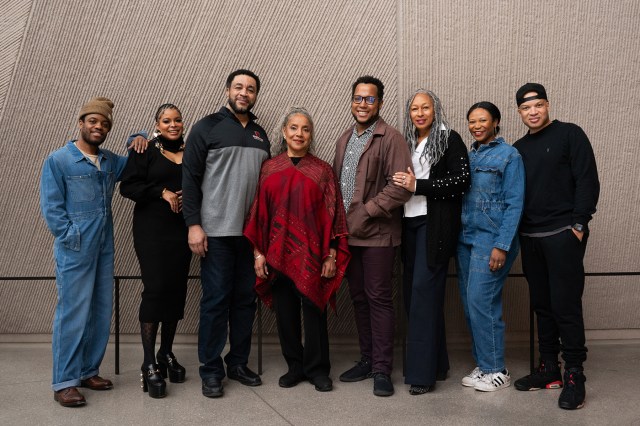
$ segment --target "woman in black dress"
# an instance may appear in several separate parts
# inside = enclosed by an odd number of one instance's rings
[[[166,384],[164,380],[168,375],[171,382],[184,382],[185,370],[177,361],[172,352],[172,346],[178,322],[183,318],[191,254],[187,240],[188,231],[181,213],[182,205],[182,157],[184,148],[182,115],[175,105],[163,104],[155,115],[156,137],[149,141],[149,148],[143,153],[131,152],[123,175],[120,191],[122,195],[136,202],[133,221],[134,246],[140,265],[144,287],[139,315],[144,356],[142,371],[143,391],[149,391],[150,397],[159,398],[165,396]],[[159,353],[154,354],[159,323],[162,323]]]

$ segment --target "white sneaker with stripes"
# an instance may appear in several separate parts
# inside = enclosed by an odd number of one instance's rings
[[[475,383],[474,388],[479,391],[487,392],[491,392],[499,390],[510,386],[510,376],[508,371],[504,369],[505,373],[501,372],[493,373],[483,374],[481,378]]]
[[[474,370],[464,377],[463,378],[461,382],[462,385],[468,387],[475,387],[475,384],[482,378],[483,374],[480,369],[479,367],[475,367]]]

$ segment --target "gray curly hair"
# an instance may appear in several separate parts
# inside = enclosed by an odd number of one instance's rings
[[[287,151],[287,145],[282,133],[282,131],[291,117],[298,114],[302,115],[308,119],[311,127],[311,142],[309,146],[309,151],[311,151],[314,142],[315,128],[311,115],[304,107],[292,107],[284,114],[283,114],[278,122],[279,124],[273,130],[271,140],[273,141],[272,148],[272,155],[275,156],[283,153]]]
[[[429,95],[433,103],[434,119],[428,137],[427,144],[420,157],[421,165],[425,160],[429,160],[429,165],[432,166],[440,160],[448,147],[448,140],[451,130],[445,115],[440,99],[432,91],[421,88],[415,91],[408,99],[406,103],[404,122],[404,134],[411,153],[415,151],[417,139],[417,130],[410,117],[410,107],[416,95],[421,94]]]

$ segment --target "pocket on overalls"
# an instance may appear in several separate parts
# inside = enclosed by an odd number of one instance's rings
[[[60,240],[64,247],[73,251],[80,251],[81,238],[79,228],[76,224],[72,224],[67,230],[65,236]]]
[[[92,182],[92,175],[81,175],[77,176],[67,176],[67,185],[70,197],[73,202],[86,202],[93,201],[96,196]]]

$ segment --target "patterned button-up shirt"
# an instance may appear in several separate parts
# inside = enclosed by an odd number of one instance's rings
[[[359,136],[357,132],[357,126],[354,127],[352,134],[346,146],[345,154],[340,179],[340,183],[345,209],[347,212],[351,203],[355,189],[356,171],[359,160],[365,146],[372,137],[377,121],[369,127]]]

